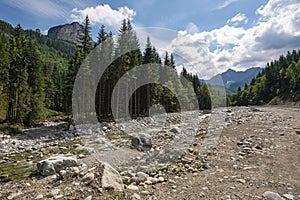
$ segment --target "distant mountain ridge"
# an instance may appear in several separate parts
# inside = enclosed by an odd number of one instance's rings
[[[213,77],[209,80],[206,82],[212,85],[220,85],[220,78],[223,80],[225,88],[226,88],[233,92],[237,92],[238,88],[240,87],[243,89],[246,82],[249,85],[252,79],[256,77],[256,76],[264,69],[259,67],[255,67],[253,68],[248,69],[245,71],[237,71],[230,69],[227,70],[227,71],[217,75]]]
[[[74,43],[77,44],[80,37],[83,32],[83,27],[80,23],[76,22],[74,22],[70,24],[66,24],[53,27],[48,30],[48,37],[55,39],[65,40],[66,41]]]

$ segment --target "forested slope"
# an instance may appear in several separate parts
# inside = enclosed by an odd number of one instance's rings
[[[300,100],[300,50],[294,50],[291,52],[287,52],[287,56],[280,56],[278,60],[270,61],[265,68],[256,78],[252,80],[250,86],[246,85],[244,90],[239,89],[238,93],[232,97],[232,105],[252,105],[275,104],[299,104]]]

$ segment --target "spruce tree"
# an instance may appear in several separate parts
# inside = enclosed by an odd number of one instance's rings
[[[13,34],[10,39],[10,59],[8,83],[8,99],[7,118],[7,122],[11,124],[18,123],[22,123],[25,116],[29,109],[29,89],[27,81],[28,77],[28,61],[25,57],[24,51],[26,47],[26,42],[24,33],[22,27],[18,24],[15,29]]]

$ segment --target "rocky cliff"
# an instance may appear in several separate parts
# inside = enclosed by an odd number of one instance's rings
[[[48,36],[55,39],[59,39],[68,41],[73,43],[77,43],[79,38],[82,33],[84,27],[77,22],[72,22],[74,23],[57,26],[50,28],[48,32]]]

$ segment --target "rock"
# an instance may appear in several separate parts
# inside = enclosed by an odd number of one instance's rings
[[[42,194],[38,195],[35,199],[37,200],[40,199],[44,199],[44,196]]]
[[[159,178],[159,182],[164,182],[165,181],[164,177],[159,177],[158,180]]]
[[[38,171],[41,175],[46,176],[52,175],[55,174],[64,169],[67,167],[71,167],[76,166],[78,165],[76,157],[72,155],[71,156],[63,155],[57,155],[41,161],[38,163],[37,164]]]
[[[138,177],[147,179],[149,176],[149,175],[143,172],[139,172],[135,175]]]
[[[149,195],[151,193],[149,192],[150,191],[145,190],[141,191],[141,194],[144,195]]]
[[[136,193],[134,193],[131,197],[130,199],[133,200],[140,200],[141,199],[140,195],[139,195]]]
[[[283,194],[282,196],[289,200],[294,200],[294,196],[290,194]]]
[[[78,39],[81,35],[82,30],[83,32],[83,27],[80,23],[76,22],[72,22],[74,23],[62,25],[53,27],[48,30],[48,37],[55,39],[65,40],[70,42],[77,43],[78,43]]]
[[[76,128],[72,125],[69,126],[69,131],[74,131],[75,129]]]
[[[130,183],[136,182],[134,183],[139,184],[144,182],[148,179],[144,177],[133,177],[130,179]]]
[[[128,184],[127,189],[131,190],[136,191],[140,190],[139,189],[138,186],[132,185],[133,184],[129,185]]]
[[[174,127],[170,129],[170,132],[176,133],[174,134],[180,133],[181,129],[180,131],[180,128],[176,127]]]
[[[160,182],[160,180],[158,178],[148,177],[147,180],[150,184],[151,181],[151,184],[156,184]]]
[[[13,193],[6,198],[9,200],[10,200],[18,197],[23,194],[20,190],[19,192],[15,193]]]
[[[235,180],[240,183],[245,184],[247,182],[245,180],[241,179],[239,179]]]
[[[60,189],[55,189],[50,192],[50,193],[52,197],[56,196],[60,193]]]
[[[92,196],[91,195],[86,198],[84,199],[87,200],[92,200]]]
[[[284,200],[284,198],[282,198],[278,193],[270,192],[272,191],[267,191],[263,193],[263,196],[265,200]]]
[[[140,134],[134,135],[132,136],[131,141],[132,146],[136,148],[149,149],[152,147],[152,143],[151,136],[148,134],[142,133],[138,133]]]
[[[124,189],[124,187],[122,179],[119,173],[113,168],[108,164],[103,162],[102,163],[104,168],[103,170],[102,181],[101,179],[102,187],[105,189],[113,189],[119,191],[123,191]]]
[[[87,182],[88,183],[92,181],[93,181],[95,176],[93,175],[95,174],[90,172],[85,175],[84,176],[82,179],[83,182]]]
[[[60,199],[64,196],[62,195],[58,195],[53,198],[55,199]]]

